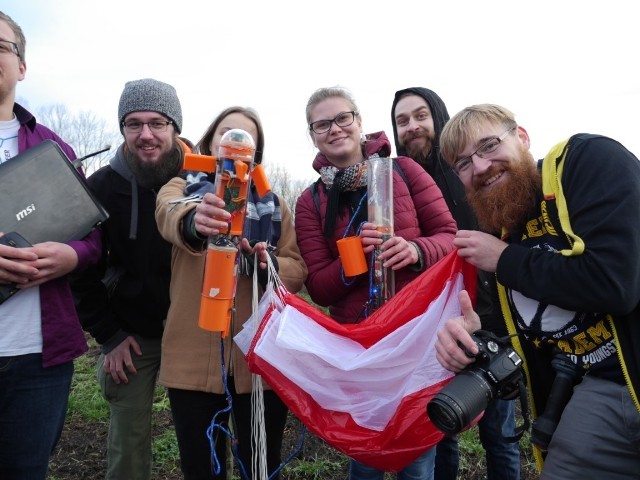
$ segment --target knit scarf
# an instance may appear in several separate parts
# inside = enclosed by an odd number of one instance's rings
[[[320,179],[325,186],[327,193],[327,207],[325,215],[325,221],[324,234],[328,239],[332,235],[334,230],[337,216],[340,208],[346,206],[351,203],[354,198],[353,194],[344,195],[345,192],[355,192],[367,186],[367,162],[363,161],[355,165],[341,169],[334,166],[327,166],[319,168]],[[366,220],[366,210],[359,213],[359,216],[364,216],[361,221]]]
[[[252,184],[247,200],[243,236],[250,241],[265,241],[271,250],[275,249],[281,234],[281,213],[279,199],[272,191],[260,198]],[[202,172],[187,172],[184,194],[188,197],[197,197],[201,199],[207,193],[214,193],[214,186],[215,174],[209,174]]]

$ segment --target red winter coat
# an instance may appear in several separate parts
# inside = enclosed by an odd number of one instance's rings
[[[356,323],[362,319],[363,308],[369,297],[369,273],[361,274],[348,287],[343,281],[336,241],[342,237],[349,223],[348,215],[338,215],[331,238],[324,237],[323,230],[327,205],[327,193],[321,184],[316,190],[319,209],[313,199],[313,187],[307,188],[298,200],[295,211],[295,227],[299,249],[308,268],[306,287],[313,301],[322,306],[329,307],[331,316],[341,323]],[[407,156],[394,159],[404,173],[406,180],[394,169],[393,189],[394,193],[394,234],[416,243],[423,253],[425,269],[453,250],[453,239],[457,228],[439,188],[421,166]],[[390,145],[384,131],[369,135],[365,147],[365,158],[377,153],[381,156],[388,156]],[[422,273],[408,266],[395,272],[396,292]],[[331,164],[320,152],[312,165],[317,172],[322,167]]]

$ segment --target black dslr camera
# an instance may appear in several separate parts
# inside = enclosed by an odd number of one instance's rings
[[[514,398],[525,389],[521,367],[522,360],[512,347],[509,338],[500,338],[488,331],[478,330],[471,335],[479,350],[478,355],[472,355],[465,349],[468,356],[477,359],[457,374],[455,378],[437,393],[427,405],[427,414],[438,429],[449,435],[457,434],[467,426],[496,398],[509,400]]]

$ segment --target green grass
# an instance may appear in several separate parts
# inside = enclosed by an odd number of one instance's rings
[[[109,405],[102,395],[96,374],[97,355],[84,355],[76,359],[74,366],[74,373],[67,411],[67,417],[77,417],[89,421],[109,424]],[[155,435],[152,440],[152,453],[154,465],[172,464],[179,465],[179,454],[175,432],[171,427],[159,435]],[[171,412],[167,393],[165,388],[158,385],[155,390],[154,401],[152,405],[152,412]],[[94,340],[89,340],[89,346],[94,352],[98,348]]]
[[[152,451],[153,465],[158,465],[162,466],[171,465],[173,466],[169,470],[178,469],[180,459],[176,436],[174,429],[168,429],[159,436],[154,437],[152,443]],[[168,470],[163,466],[162,471]]]
[[[108,422],[109,410],[107,402],[103,398],[96,376],[96,357],[85,355],[76,359],[74,366],[74,373],[67,411],[67,415],[78,415],[88,420]]]
[[[298,478],[318,480],[332,477],[345,470],[348,460],[346,456],[340,461],[334,461],[316,457],[312,460],[307,459],[303,460],[294,459],[283,468],[283,473],[293,476],[293,478]]]

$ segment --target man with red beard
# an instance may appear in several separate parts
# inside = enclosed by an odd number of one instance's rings
[[[118,119],[124,141],[108,165],[88,177],[89,186],[111,215],[102,227],[105,249],[100,267],[91,270],[74,282],[73,288],[82,325],[103,348],[98,363],[98,378],[105,398],[110,404],[110,420],[107,456],[107,479],[149,479],[151,475],[151,411],[156,379],[160,365],[161,340],[169,303],[171,245],[160,236],[155,219],[156,194],[161,187],[181,171],[184,152],[178,139],[182,126],[181,106],[175,90],[171,85],[152,79],[141,79],[126,83],[119,102]]]
[[[394,98],[391,114],[397,155],[410,156],[425,169],[438,185],[459,229],[469,230],[479,228],[474,213],[466,199],[463,185],[451,166],[445,162],[440,153],[439,142],[441,132],[449,118],[446,106],[440,97],[433,91],[422,87],[413,87],[397,91]],[[520,480],[520,455],[518,444],[506,441],[503,436],[513,436],[515,429],[515,414],[514,401],[498,399],[489,406],[478,425],[480,440],[486,452],[487,480]],[[507,335],[507,331],[495,315],[492,305],[493,275],[480,271],[477,290],[478,306],[483,327],[501,336]],[[456,436],[446,437],[438,444],[436,452],[435,480],[456,480],[458,473],[459,455],[458,440]]]
[[[530,140],[526,130],[517,124],[512,113],[501,106],[484,104],[466,108],[450,120],[441,133],[441,152],[460,177],[483,230],[500,236],[473,230],[459,230],[454,242],[461,257],[481,270],[496,273],[501,310],[506,328],[515,335],[511,343],[523,359],[533,414],[544,417],[545,423],[533,422],[532,436],[542,480],[576,478],[640,479],[640,262],[640,161],[618,142],[604,136],[579,133],[558,144],[537,164],[529,152]],[[469,334],[481,327],[479,317],[473,310],[467,292],[460,293],[462,316],[448,320],[438,333],[437,358],[446,369],[458,371],[473,363],[461,346],[475,354],[479,350]],[[555,379],[567,378],[570,371],[573,378],[563,392],[556,389]],[[554,418],[544,406],[553,404],[561,414]],[[564,394],[571,395],[566,405],[557,404]]]

